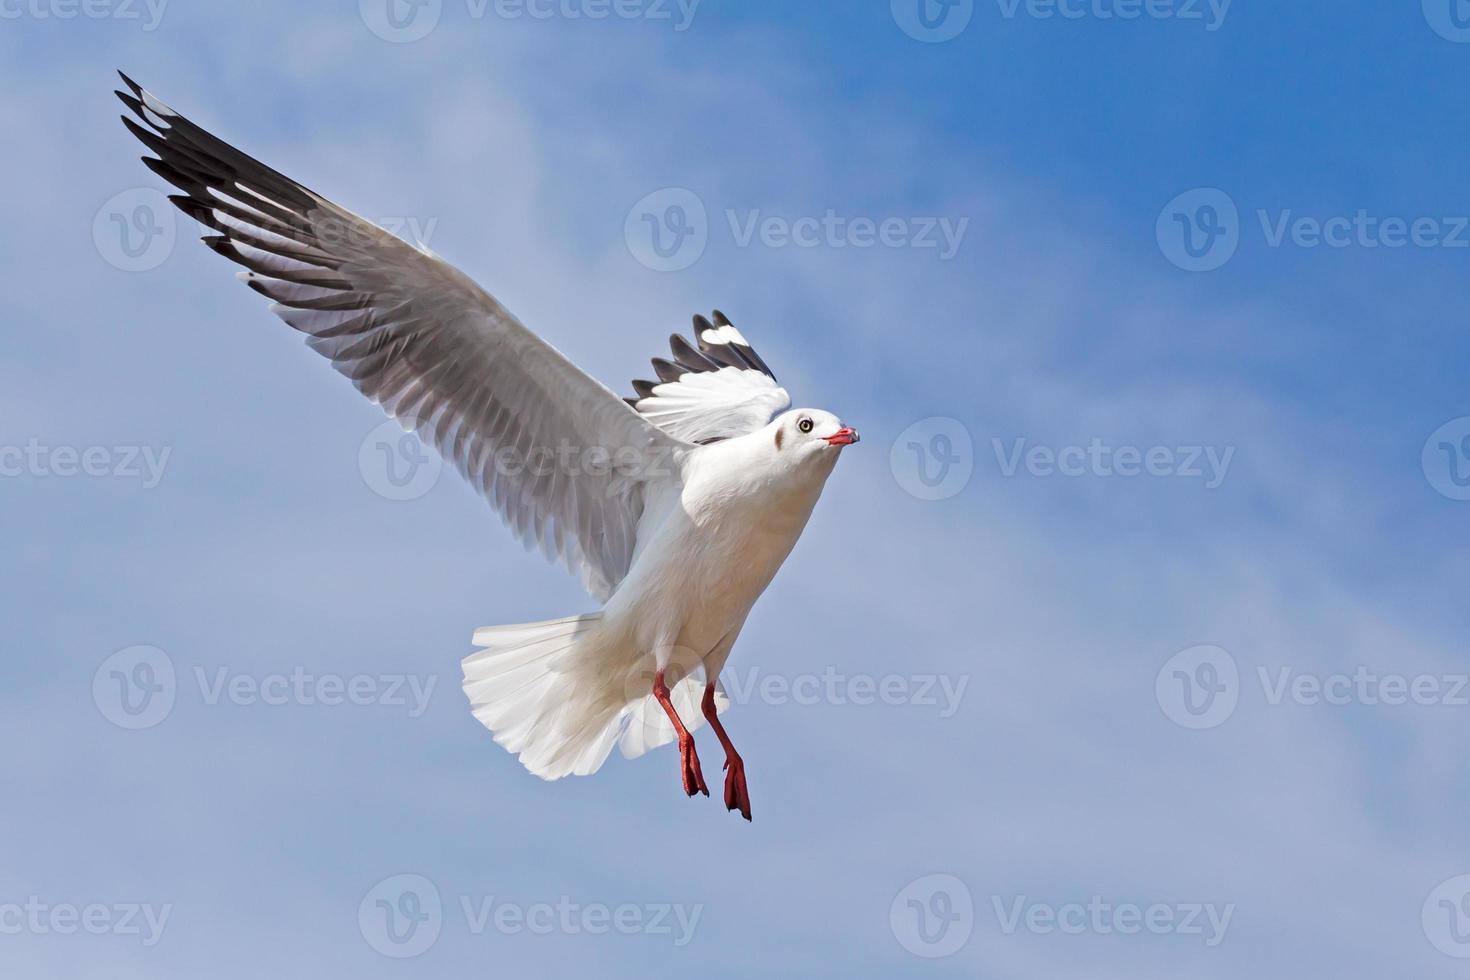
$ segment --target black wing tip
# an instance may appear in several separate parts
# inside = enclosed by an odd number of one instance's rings
[[[716,360],[710,357],[701,350],[702,346],[696,346],[680,334],[672,334],[669,341],[671,352],[676,363],[690,371],[699,372],[717,371],[722,365]]]
[[[733,326],[733,324],[725,314],[717,308],[712,313],[713,322],[715,326]]]
[[[651,363],[660,381],[664,383],[676,382],[686,371],[679,366],[663,358],[652,358]]]
[[[695,329],[696,338],[702,338],[704,331],[715,329],[709,320],[703,314],[695,314],[692,319],[694,331]]]
[[[127,87],[137,96],[141,98],[143,91],[142,87],[123,71],[120,67],[116,72],[126,87]]]
[[[235,259],[240,255],[233,241],[225,235],[207,235],[200,238],[201,242],[207,247],[219,254],[231,259]]]

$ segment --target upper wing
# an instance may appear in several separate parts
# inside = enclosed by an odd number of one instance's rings
[[[715,310],[712,323],[702,315],[693,318],[697,349],[677,333],[670,338],[673,361],[657,358],[651,361],[660,382],[636,380],[631,383],[639,397],[627,400],[643,416],[680,441],[703,444],[761,429],[777,414],[790,407],[791,400],[759,355],[721,312]]]
[[[524,326],[459,270],[290,180],[202,130],[122,76],[131,93],[116,93],[147,128],[124,116],[123,122],[158,158],[143,158],[152,170],[185,193],[170,198],[186,214],[219,232],[203,242],[245,268],[239,275],[251,288],[275,301],[270,309],[298,331],[366,396],[434,446],[482,492],[522,540],[566,561],[598,598],[606,598],[628,570],[646,497],[660,482],[671,479],[687,447],[658,429]]]

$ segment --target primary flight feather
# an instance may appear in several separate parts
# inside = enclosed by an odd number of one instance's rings
[[[694,343],[674,335],[669,358],[653,359],[656,381],[634,381],[635,398],[621,399],[517,321],[496,300],[453,266],[331,202],[225,143],[173,111],[124,75],[125,125],[154,155],[143,162],[182,193],[169,197],[185,213],[216,232],[202,241],[243,268],[237,274],[362,393],[452,461],[523,540],[564,561],[603,606],[600,611],[545,622],[482,628],[473,635],[478,651],[463,661],[464,689],[475,715],[532,773],[547,779],[595,773],[616,744],[628,758],[677,739],[685,793],[708,793],[690,732],[708,720],[726,754],[725,805],[751,818],[745,768],[717,715],[729,704],[717,680],[748,613],[795,544],[843,447],[858,441],[856,432],[827,411],[789,409],[791,399],[744,336],[720,313],[694,319]]]

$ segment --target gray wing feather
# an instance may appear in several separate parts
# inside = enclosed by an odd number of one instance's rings
[[[130,92],[116,93],[144,126],[124,116],[124,123],[158,158],[143,158],[149,167],[184,193],[170,197],[184,212],[219,233],[204,237],[205,244],[243,266],[240,278],[271,300],[273,312],[298,331],[367,397],[439,450],[493,505],[521,540],[566,563],[598,598],[606,599],[628,571],[646,498],[672,481],[688,446],[651,424],[526,327],[458,269],[316,194],[207,133],[122,76]]]

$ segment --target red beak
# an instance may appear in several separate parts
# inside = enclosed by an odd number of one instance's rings
[[[829,444],[836,446],[844,446],[853,444],[859,442],[860,438],[857,432],[850,427],[844,426],[831,436],[825,438]]]

